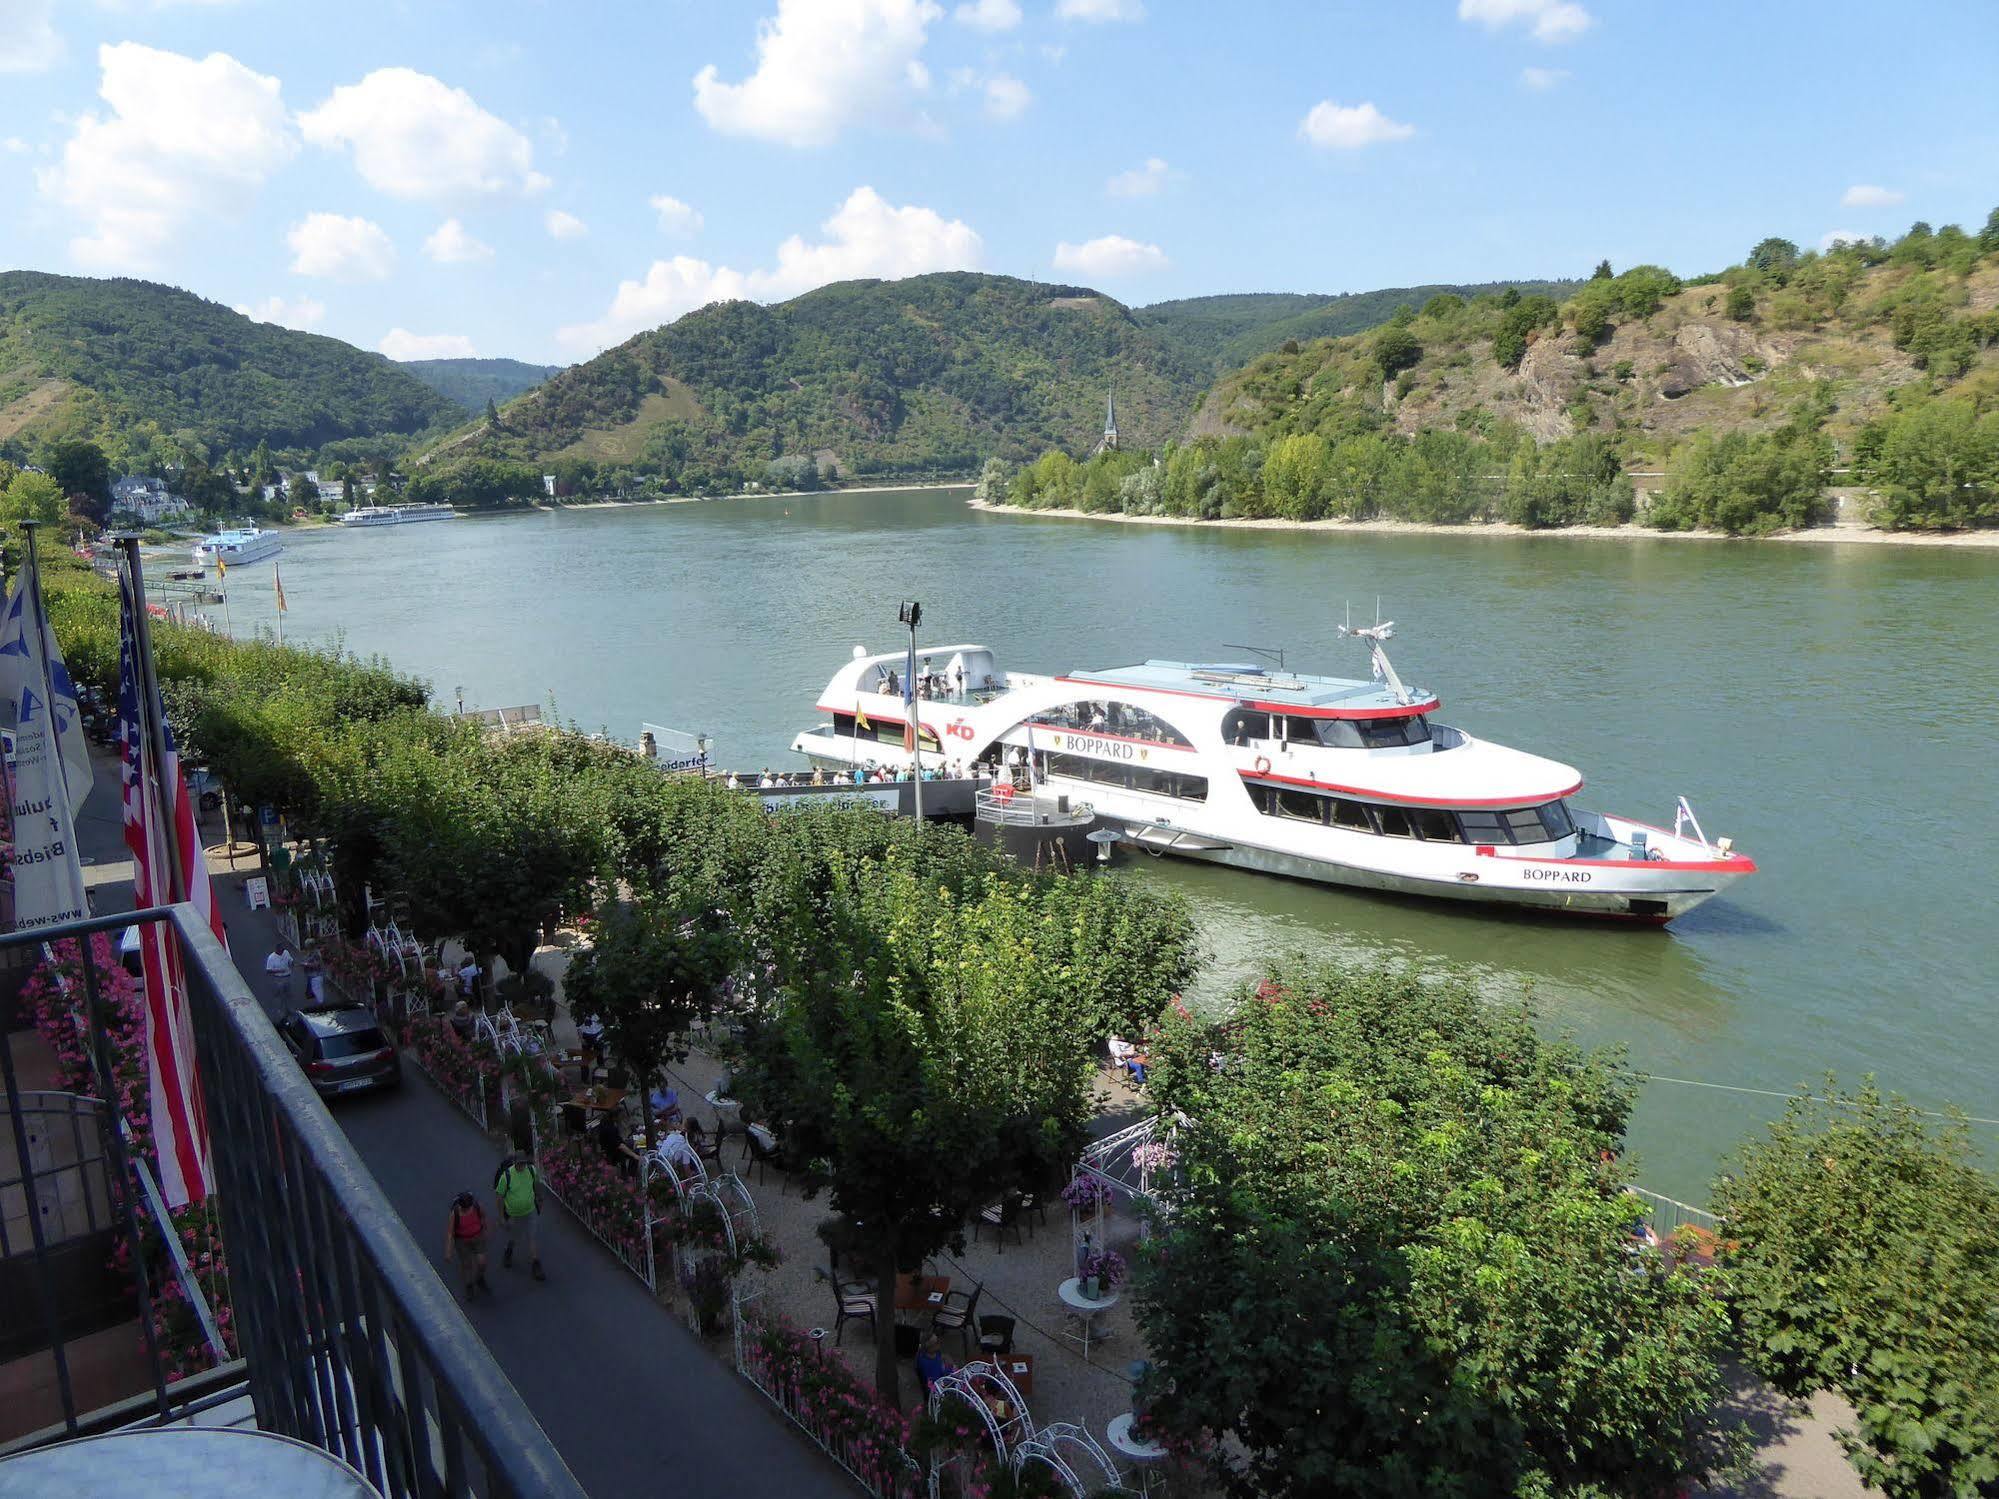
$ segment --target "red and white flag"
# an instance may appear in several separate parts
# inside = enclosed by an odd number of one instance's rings
[[[138,909],[185,900],[193,904],[221,939],[223,934],[178,753],[156,692],[147,692],[139,669],[138,602],[132,577],[122,576],[120,726],[124,837],[134,859],[134,899]],[[205,1199],[211,1188],[209,1141],[181,954],[171,926],[154,921],[140,926],[142,969],[146,1003],[149,1104],[161,1186],[169,1207]],[[159,725],[159,747],[150,740],[148,724]]]

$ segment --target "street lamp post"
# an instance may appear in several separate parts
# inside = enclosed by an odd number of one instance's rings
[[[916,632],[922,616],[922,605],[916,601],[904,601],[899,608],[899,621],[907,626],[909,631],[909,651],[906,662],[903,686],[912,757],[912,779],[914,798],[914,815],[920,826],[924,818],[921,765],[921,727],[914,674],[916,658]]]

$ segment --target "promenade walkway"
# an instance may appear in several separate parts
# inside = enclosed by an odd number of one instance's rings
[[[719,1499],[850,1499],[857,1489],[753,1389],[713,1356],[558,1206],[550,1202],[540,1229],[547,1282],[532,1282],[524,1262],[511,1272],[500,1268],[496,1251],[488,1274],[496,1295],[467,1307],[470,1320],[582,1485],[594,1495],[642,1498],[673,1492]],[[474,1189],[489,1205],[497,1150],[411,1066],[405,1087],[394,1093],[340,1101],[333,1112],[422,1250],[440,1255],[448,1203],[459,1189]],[[122,842],[116,762],[97,756],[95,782],[77,832],[98,911],[131,909],[130,864]],[[261,964],[277,934],[272,913],[248,911],[241,884],[257,867],[246,855],[234,873],[216,848],[209,859],[234,958],[255,993],[269,995]],[[211,844],[220,843],[220,830],[212,821],[203,827]],[[458,1295],[455,1272],[445,1282]]]

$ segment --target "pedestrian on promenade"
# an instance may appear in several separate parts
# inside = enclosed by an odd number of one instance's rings
[[[526,1155],[515,1153],[503,1158],[493,1183],[505,1245],[502,1258],[503,1268],[513,1268],[516,1238],[525,1237],[533,1278],[538,1281],[546,1279],[538,1251],[539,1194],[540,1184],[537,1169]]]
[[[489,1297],[492,1293],[486,1278],[486,1220],[474,1194],[469,1191],[461,1191],[453,1201],[448,1218],[445,1257],[447,1262],[457,1261],[466,1300],[471,1301],[477,1291],[484,1290]]]
[[[304,972],[304,989],[309,1003],[316,1004],[323,1000],[324,959],[316,941],[309,942],[298,965]]]
[[[294,959],[283,939],[279,938],[265,961],[265,971],[271,982],[272,996],[283,1003],[283,1008],[288,1008],[292,990],[292,979]]]

